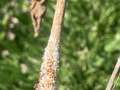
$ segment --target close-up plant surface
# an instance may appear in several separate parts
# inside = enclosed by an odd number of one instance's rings
[[[37,0],[1,0],[0,3],[0,90],[56,90],[56,88],[60,90],[105,90],[119,56],[120,52],[120,1],[118,0]],[[120,90],[120,85],[119,74],[118,74],[113,86],[114,90]]]

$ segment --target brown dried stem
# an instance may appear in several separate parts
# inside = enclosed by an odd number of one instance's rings
[[[50,36],[48,41],[47,48],[46,46],[43,58],[43,62],[41,66],[41,70],[39,80],[37,85],[35,89],[36,90],[57,90],[56,82],[57,76],[57,72],[59,65],[59,47],[60,37],[62,25],[63,21],[65,8],[65,4],[66,0],[57,0],[57,3],[54,17],[52,27]]]

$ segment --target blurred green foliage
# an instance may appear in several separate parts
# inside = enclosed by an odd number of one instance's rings
[[[118,56],[120,52],[120,12],[120,0],[67,0],[66,12],[65,16],[64,25],[61,41],[61,59],[59,73],[59,80],[58,82],[60,90],[105,90],[106,85],[109,78],[116,62]],[[29,4],[29,0],[2,0],[0,3],[0,90],[33,90],[33,86],[39,75],[38,75],[43,53],[50,33],[54,11],[55,0],[51,0],[47,2],[47,12],[41,28],[40,36],[37,38],[33,38],[33,28],[28,8]],[[115,90],[119,90],[120,88],[119,84]]]

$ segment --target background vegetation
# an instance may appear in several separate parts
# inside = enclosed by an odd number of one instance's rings
[[[67,0],[67,5],[63,30],[61,44],[61,60],[59,74],[59,82],[58,80],[60,90],[105,90],[106,85],[109,78],[116,62],[118,56],[120,52],[120,12],[120,0]],[[28,9],[29,1],[25,0],[2,0],[0,3],[0,90],[33,90],[34,84],[38,77],[39,70],[42,59],[41,58],[49,36],[52,23],[53,13],[54,15],[54,10],[55,0],[49,0],[47,3],[47,12],[41,30],[40,36],[37,38],[33,38],[33,28],[31,20]],[[119,84],[116,88],[116,90],[120,89]]]

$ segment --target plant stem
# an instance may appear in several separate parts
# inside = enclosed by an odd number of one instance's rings
[[[57,78],[57,72],[59,65],[59,49],[60,37],[63,20],[64,17],[65,5],[66,0],[57,0],[57,3],[54,17],[52,26],[51,31],[51,33],[48,41],[47,48],[46,46],[43,58],[43,62],[41,66],[41,70],[38,84],[37,85],[35,88],[35,90],[57,90],[56,82]]]
[[[106,90],[112,90],[113,85],[116,77],[118,73],[120,66],[120,58],[118,58],[117,62],[111,76],[107,85]]]

